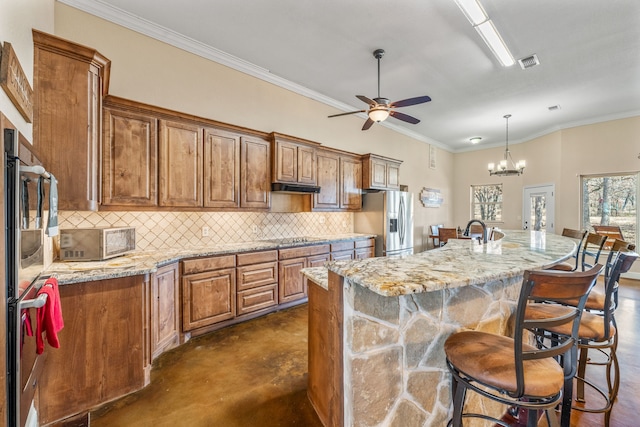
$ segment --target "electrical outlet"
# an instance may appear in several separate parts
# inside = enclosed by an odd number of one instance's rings
[[[206,237],[209,236],[210,228],[207,226],[203,226],[201,230],[201,233],[202,237]]]
[[[321,215],[318,220],[320,224],[324,224],[325,223],[325,219],[324,215]]]
[[[254,224],[255,225],[252,225],[251,229],[253,234],[258,234],[259,232],[258,226]]]

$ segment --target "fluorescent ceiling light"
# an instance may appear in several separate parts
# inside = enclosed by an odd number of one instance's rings
[[[457,4],[463,12],[472,25],[475,26],[484,22],[489,18],[482,7],[477,0],[455,0]]]
[[[493,24],[491,20],[488,20],[475,26],[476,29],[486,43],[504,67],[511,66],[516,62]]]

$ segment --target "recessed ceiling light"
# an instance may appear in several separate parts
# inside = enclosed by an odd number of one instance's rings
[[[473,137],[468,140],[473,144],[476,144],[480,142],[482,138],[480,137]]]

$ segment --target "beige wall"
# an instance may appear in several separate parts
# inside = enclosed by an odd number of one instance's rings
[[[10,42],[28,79],[29,83],[33,89],[33,50],[32,27],[43,31],[52,32],[54,20],[53,16],[54,0],[0,0],[0,41],[4,46],[4,42]],[[17,128],[28,140],[32,142],[32,124],[27,123],[15,107],[4,91],[0,89],[0,110]]]
[[[95,48],[112,61],[110,94],[266,132],[276,131],[319,142],[324,145],[358,153],[374,153],[402,160],[401,183],[409,186],[409,190],[416,194],[415,219],[415,238],[418,251],[429,224],[451,221],[452,201],[449,196],[441,209],[425,208],[417,202],[417,193],[424,187],[440,188],[444,194],[451,194],[451,167],[454,155],[443,150],[437,150],[438,164],[436,169],[429,169],[429,145],[380,126],[374,126],[366,132],[361,131],[363,119],[354,116],[328,119],[327,115],[338,112],[329,106],[181,50],[59,3],[55,4],[55,35]]]

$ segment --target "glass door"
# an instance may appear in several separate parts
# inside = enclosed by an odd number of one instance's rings
[[[523,201],[523,222],[522,226],[524,230],[529,230],[538,231],[545,230],[546,232],[555,233],[554,222],[554,213],[555,201],[554,199],[555,187],[553,183],[548,185],[534,186],[524,188]]]

